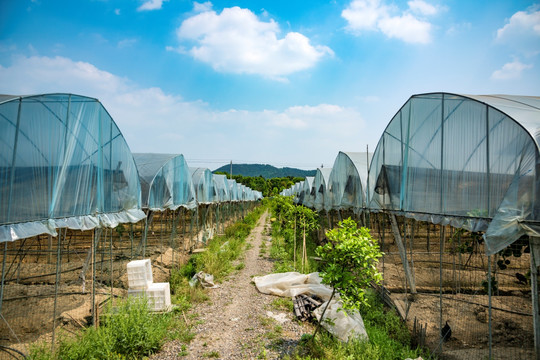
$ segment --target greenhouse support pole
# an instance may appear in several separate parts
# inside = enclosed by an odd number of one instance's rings
[[[440,231],[439,254],[439,261],[440,259],[439,268],[439,332],[441,339],[439,342],[440,350],[442,354],[443,344],[442,338],[443,318],[443,299],[442,295],[443,281],[443,271],[442,267],[443,257],[443,245],[445,234],[445,227],[442,225],[440,225]]]
[[[530,237],[530,255],[531,253],[530,260],[531,276],[530,280],[531,284],[531,292],[533,315],[533,320],[534,340],[536,359],[540,360],[540,312],[538,290],[538,263],[540,262],[540,258],[538,258],[538,253],[540,250],[539,246],[540,242],[540,238],[536,237]]]
[[[95,228],[94,231],[94,236],[92,242],[92,261],[91,259],[92,265],[92,301],[91,305],[92,315],[92,326],[97,327],[97,312],[95,300],[96,292],[96,285],[95,287],[96,279],[96,251],[97,245],[101,236],[102,228]]]
[[[111,293],[110,297],[111,301],[111,305],[112,305],[114,300],[113,291],[114,272],[113,263],[113,228],[111,228],[110,231],[109,255],[109,264],[110,270],[109,268],[110,274],[110,289]]]
[[[415,282],[410,270],[406,252],[406,250],[401,238],[400,232],[395,215],[393,213],[389,213],[392,229],[394,236],[404,268],[406,278],[409,283],[411,292],[412,294],[416,294]]]
[[[130,251],[130,260],[133,260],[133,244],[134,236],[133,227],[133,223],[130,223],[130,236],[129,234],[131,246]]]
[[[62,233],[62,229],[60,229],[58,233],[57,252],[56,274],[55,287],[55,292],[53,310],[53,326],[52,331],[51,350],[54,354],[55,344],[55,333],[57,313],[58,288],[60,280],[61,272],[61,255]],[[64,240],[67,233],[67,227],[64,230]]]
[[[492,276],[491,274],[492,270],[491,259],[491,255],[488,255],[488,272],[487,276],[488,286],[488,343],[489,359],[492,359],[492,346],[493,342],[492,323],[492,295],[493,291],[492,284]]]
[[[2,308],[4,289],[5,275],[5,271],[7,252],[7,241],[5,241],[4,244],[3,256],[2,267],[2,271],[0,289],[0,316],[2,313]]]

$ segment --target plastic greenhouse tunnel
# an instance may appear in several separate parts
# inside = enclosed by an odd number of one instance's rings
[[[209,169],[205,168],[189,168],[192,178],[196,193],[197,201],[200,204],[208,204],[216,202],[217,198],[216,199],[217,193],[213,180],[213,174]]]
[[[317,211],[321,211],[325,209],[326,201],[327,203],[330,199],[327,189],[327,186],[330,174],[332,170],[331,168],[318,168],[311,187],[310,191],[310,195],[305,205],[316,210]]]
[[[393,117],[384,131],[374,152],[370,167],[367,192],[368,208],[372,213],[372,223],[380,235],[386,268],[401,269],[394,273],[401,283],[386,284],[395,302],[406,308],[409,318],[415,317],[435,325],[436,331],[432,334],[436,352],[460,352],[464,355],[474,347],[478,351],[475,358],[540,358],[540,315],[538,277],[540,259],[540,97],[504,95],[464,95],[440,92],[412,95]],[[448,321],[454,330],[450,341],[441,334]],[[393,236],[390,242],[384,240],[387,229]],[[407,296],[408,290],[416,295],[410,302]],[[392,275],[383,277],[392,283]],[[431,300],[431,307],[421,306]],[[520,335],[518,342],[514,337],[515,333]],[[514,331],[504,324],[512,324]]]
[[[183,155],[158,154],[144,153],[134,153],[133,156],[137,165],[141,184],[142,204],[143,208],[147,208],[154,211],[162,211],[166,209],[176,210],[180,206],[190,209],[196,208],[195,191],[188,165]]]
[[[233,202],[237,202],[241,199],[239,197],[238,186],[237,182],[233,179],[227,179],[229,190],[230,200]]]
[[[298,194],[298,199],[297,204],[306,206],[306,204],[309,200],[309,198],[313,181],[314,181],[314,177],[307,176],[304,181],[300,190]]]
[[[494,95],[490,96],[476,96],[441,93],[413,95],[391,120],[380,139],[373,156],[370,171],[369,207],[374,210],[389,210],[419,219],[475,231],[485,231],[487,254],[495,254],[525,234],[535,237],[540,237],[540,176],[536,173],[540,168],[539,146],[540,136],[540,97]]]
[[[327,210],[333,209],[336,210],[351,210],[357,214],[367,207],[366,195],[369,164],[373,154],[364,152],[339,152],[335,160],[328,182],[328,188],[330,200],[327,203]]]
[[[226,202],[231,201],[231,198],[229,192],[229,184],[226,175],[213,174],[213,179],[218,196],[219,201],[222,202]]]
[[[140,185],[134,160],[127,144],[112,118],[97,99],[71,94],[46,94],[35,96],[0,96],[0,135],[2,139],[0,146],[0,242],[17,240],[41,234],[57,235],[57,228],[87,230],[99,227],[115,227],[120,223],[138,222],[146,216],[141,210]]]
[[[78,308],[82,315],[75,321],[84,326],[95,324],[98,305],[113,294],[113,279],[120,279],[126,263],[133,258],[134,227],[139,228],[146,215],[141,209],[141,197],[138,173],[131,151],[117,126],[107,111],[97,99],[71,94],[45,94],[32,96],[0,96],[0,256],[2,265],[0,301],[0,351],[2,355],[16,353],[25,356],[33,342],[40,339],[54,350],[56,332],[67,325],[60,320],[65,312]]]

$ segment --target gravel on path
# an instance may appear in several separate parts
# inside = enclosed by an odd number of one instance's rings
[[[174,341],[167,343],[159,353],[151,357],[152,360],[183,359],[278,359],[293,350],[303,333],[313,333],[311,325],[296,321],[292,312],[276,305],[278,297],[259,293],[252,281],[252,277],[265,275],[272,272],[273,262],[268,258],[271,244],[269,216],[265,211],[246,240],[247,248],[244,258],[237,261],[245,264],[244,268],[231,275],[217,288],[207,290],[211,300],[194,306],[190,311],[191,315],[196,314],[197,325],[193,327],[196,337],[187,345]]]

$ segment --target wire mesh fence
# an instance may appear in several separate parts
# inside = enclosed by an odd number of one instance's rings
[[[99,228],[89,231],[59,229],[58,236],[41,235],[17,241],[0,243],[0,264],[2,271],[0,294],[0,359],[23,358],[23,354],[28,354],[33,344],[43,343],[52,348],[59,337],[77,332],[89,326],[98,325],[100,312],[106,304],[127,295],[128,286],[127,263],[135,259],[150,258],[152,265],[154,282],[168,282],[171,268],[186,263],[191,251],[204,246],[214,234],[223,233],[226,226],[243,215],[255,205],[251,203],[221,203],[201,206],[193,210],[182,208],[172,211],[149,213],[147,218],[135,224],[120,224],[115,229]]]
[[[379,265],[384,279],[383,287],[413,333],[413,341],[430,349],[433,356],[445,359],[476,359],[481,358],[504,359],[531,359],[535,357],[534,344],[532,297],[530,279],[530,250],[527,239],[522,239],[510,247],[491,257],[486,256],[482,235],[447,226],[436,225],[405,218],[397,219],[402,245],[401,251],[387,213],[371,214],[372,235],[379,239],[384,255]]]

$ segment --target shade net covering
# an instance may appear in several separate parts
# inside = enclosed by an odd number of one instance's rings
[[[142,207],[155,211],[162,211],[166,209],[176,210],[180,207],[191,209],[197,207],[195,191],[188,165],[183,155],[160,154],[144,153],[133,154],[139,173],[141,187]]]
[[[141,210],[140,187],[136,166],[129,148],[114,121],[98,100],[82,96],[67,94],[48,94],[44,95],[16,97],[0,96],[0,241],[11,241],[46,233],[56,236],[56,228],[67,228],[85,230],[103,226],[114,227],[120,223],[136,222],[145,217]]]
[[[334,210],[352,210],[356,213],[367,207],[366,195],[368,171],[369,164],[373,154],[364,152],[339,152],[334,162],[327,186],[328,188],[330,201],[326,203],[326,210],[336,209]]]
[[[215,188],[217,193],[218,201],[222,202],[226,202],[231,201],[230,195],[229,192],[229,184],[226,175],[213,174],[213,179]]]
[[[305,205],[308,207],[313,208],[317,211],[322,211],[325,207],[325,202],[330,200],[328,195],[327,188],[327,183],[332,169],[328,168],[318,168],[311,187],[309,195],[305,201]]]
[[[197,201],[200,204],[209,204],[217,201],[217,193],[216,189],[214,185],[213,176],[212,172],[206,168],[190,168],[193,184],[195,188]]]
[[[539,175],[540,97],[495,95],[491,96],[472,96],[443,93],[413,95],[391,120],[380,139],[374,154],[370,169],[369,207],[376,210],[381,209],[400,212],[417,219],[460,227],[473,231],[486,231],[485,235],[488,254],[492,254],[504,248],[525,234],[540,236],[538,193],[540,189]]]

